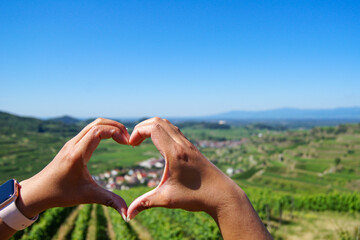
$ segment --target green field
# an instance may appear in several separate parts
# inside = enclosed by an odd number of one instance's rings
[[[199,212],[195,213],[177,209],[154,208],[142,212],[129,223],[124,222],[118,212],[113,209],[103,207],[99,205],[82,205],[70,208],[58,208],[47,210],[31,228],[16,234],[12,239],[56,239],[60,240],[67,239],[122,239],[131,240],[142,239],[146,240],[153,239],[221,239],[221,234],[216,224],[207,214]],[[317,194],[308,196],[287,194],[274,195],[270,190],[247,189],[248,195],[259,215],[275,239],[354,239],[359,236],[360,194],[341,194],[321,195]],[[140,187],[129,190],[114,191],[123,197],[129,204],[138,196],[150,190],[149,188]],[[336,209],[341,202],[346,203],[348,208]]]
[[[344,125],[333,127],[317,127],[307,130],[282,130],[251,126],[229,126],[225,128],[218,128],[213,124],[185,124],[181,129],[188,139],[195,144],[200,140],[222,141],[247,139],[243,144],[233,147],[212,148],[208,147],[200,148],[201,152],[225,173],[231,168],[234,172],[231,177],[246,191],[262,219],[276,239],[356,239],[360,231],[359,203],[360,181],[360,124]],[[66,210],[47,210],[43,218],[52,219],[52,213],[61,218],[52,225],[53,230],[49,234],[55,239],[70,239],[78,229],[76,234],[84,239],[219,239],[219,231],[214,222],[204,213],[190,213],[179,210],[153,209],[142,213],[130,224],[124,223],[119,215],[114,211],[94,205],[90,207],[77,207]],[[0,183],[10,178],[21,180],[29,177],[39,171],[52,160],[63,144],[80,130],[83,124],[69,125],[32,119],[23,119],[12,116],[0,117]],[[118,144],[111,140],[103,140],[95,152],[88,165],[90,172],[95,175],[116,168],[131,168],[141,161],[153,157],[160,156],[150,140],[135,148]],[[37,228],[47,225],[40,220],[30,229],[18,234],[15,239],[52,239],[50,238],[30,238]],[[117,192],[128,201],[148,190],[146,187]],[[59,229],[67,234],[60,234]]]
[[[128,167],[133,166],[137,163],[152,157],[159,157],[161,156],[155,147],[151,142],[147,141],[140,146],[134,147],[123,145],[118,144],[112,140],[108,139],[101,142],[99,146],[94,153],[88,165],[90,173],[95,174],[101,173],[107,170],[115,168]]]

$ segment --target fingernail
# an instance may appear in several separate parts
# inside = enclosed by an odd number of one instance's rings
[[[127,222],[128,222],[127,219],[127,218],[124,213],[121,213],[121,215],[124,221]]]
[[[129,139],[124,135],[121,136],[124,143],[125,142],[128,146],[129,144]]]

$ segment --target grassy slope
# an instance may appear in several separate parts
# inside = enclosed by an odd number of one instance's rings
[[[90,161],[88,166],[91,173],[94,174],[100,173],[113,168],[120,167],[127,167],[132,166],[139,162],[147,159],[153,157],[159,157],[160,155],[153,144],[148,142],[148,141],[139,146],[134,148],[129,146],[123,145],[118,144],[112,140],[103,140],[98,147],[94,153]]]
[[[5,113],[0,112],[0,183],[12,178],[16,178],[20,181],[32,176],[46,166],[55,156],[64,144],[81,130],[82,125],[74,124],[65,124],[60,122],[48,121],[44,121],[32,118],[25,118]],[[120,145],[112,140],[103,140],[95,152],[89,164],[89,169],[92,174],[97,174],[117,167],[126,166],[131,166],[142,160],[152,157],[158,157],[159,155],[154,146],[147,141],[139,147],[133,148],[126,146]]]
[[[193,141],[200,139],[241,139],[245,137],[249,139],[247,143],[236,148],[211,149],[207,148],[201,149],[204,155],[215,162],[223,171],[230,167],[246,171],[255,167],[258,171],[254,174],[239,178],[238,182],[247,186],[270,187],[277,190],[295,192],[325,192],[333,190],[342,191],[349,191],[360,190],[360,129],[359,125],[349,125],[344,127],[322,128],[316,128],[310,131],[300,131],[284,132],[234,127],[230,129],[210,129],[186,127],[182,130],[187,137]],[[4,124],[0,130],[0,182],[13,177],[20,180],[31,176],[42,169],[56,154],[67,140],[76,134],[80,128],[73,125],[68,126],[60,123],[46,122],[34,119],[26,119],[0,115],[0,119]],[[137,148],[120,145],[111,140],[104,140],[100,144],[89,163],[90,173],[95,174],[121,166],[130,166],[151,157],[158,157],[159,153],[149,140]],[[5,119],[11,119],[11,134],[7,128]],[[45,132],[37,131],[40,125],[49,130]],[[340,159],[340,163],[335,167],[335,159]],[[260,132],[264,135],[261,139],[257,136]],[[279,160],[281,154],[282,161]]]
[[[245,188],[270,188],[275,191],[302,194],[334,191],[360,191],[360,132],[358,126],[350,126],[347,131],[335,134],[337,128],[322,130],[317,129],[309,131],[279,132],[252,129],[236,128],[222,130],[218,129],[193,129],[188,127],[182,130],[190,140],[203,139],[240,139],[244,137],[248,138],[248,143],[233,149],[212,149],[206,148],[201,150],[209,159],[214,161],[224,171],[229,167],[240,168],[246,171],[256,167],[256,171],[234,180],[241,186]],[[20,180],[30,176],[42,169],[55,156],[67,139],[76,134],[62,125],[51,124],[52,130],[48,132],[41,132],[28,129],[38,129],[38,120],[22,130],[0,131],[0,182],[14,177]],[[298,213],[297,217],[288,225],[284,225],[274,234],[295,240],[298,235],[302,239],[324,237],[323,232],[327,231],[333,235],[337,233],[337,226],[345,226],[347,230],[360,225],[359,218],[336,213]],[[149,141],[136,148],[119,145],[111,140],[105,140],[100,145],[90,161],[89,166],[91,173],[96,174],[119,166],[130,166],[142,160],[159,155],[156,149]],[[263,138],[257,137],[259,132],[263,133]],[[335,161],[339,157],[340,163],[336,166]],[[335,225],[331,225],[331,219],[335,219]],[[66,130],[57,131],[62,128]],[[281,155],[283,160],[279,161]]]
[[[324,212],[320,214],[316,212],[295,212],[292,219],[289,213],[284,213],[284,220],[285,224],[280,225],[277,223],[273,223],[273,228],[270,229],[276,239],[302,240],[323,239],[333,240],[340,239],[357,239],[354,234],[358,233],[358,238],[360,235],[360,223],[359,219],[360,217],[359,213],[350,214],[346,214],[334,212]],[[341,236],[346,236],[351,238],[341,238]]]
[[[20,180],[30,177],[40,170],[52,159],[61,148],[65,140],[63,137],[55,136],[51,134],[26,133],[20,134],[15,133],[10,135],[0,135],[0,183],[10,178],[16,178]]]
[[[310,193],[336,191],[360,191],[360,137],[358,125],[348,125],[348,131],[336,134],[335,135],[336,127],[332,134],[324,133],[320,134],[313,131],[273,132],[264,133],[264,137],[260,138],[256,135],[250,135],[249,140],[246,144],[235,149],[200,149],[209,159],[214,161],[224,171],[229,167],[242,169],[245,172],[238,177],[234,176],[238,183],[246,186],[267,187],[281,191]],[[248,174],[248,170],[255,168],[259,171],[255,174]],[[340,163],[336,164],[336,159],[340,159]]]

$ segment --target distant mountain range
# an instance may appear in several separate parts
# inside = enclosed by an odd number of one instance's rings
[[[85,124],[79,125],[77,120],[66,117],[62,118],[47,120],[43,120],[35,118],[29,117],[24,117],[0,111],[0,134],[9,134],[18,133],[21,135],[31,133],[42,133],[46,132],[62,136],[72,136],[77,133],[78,133]]]
[[[275,120],[278,119],[295,119],[299,120],[308,119],[312,120],[317,119],[360,119],[360,107],[353,107],[349,108],[323,109],[307,109],[285,108],[271,110],[257,111],[231,111],[218,114],[206,117],[206,119],[215,119],[234,120],[257,119],[262,120],[271,119]]]
[[[307,109],[285,108],[271,110],[257,111],[231,111],[209,116],[199,117],[169,117],[169,119],[175,122],[200,121],[208,121],[229,120],[230,122],[239,121],[251,122],[264,121],[270,121],[270,122],[282,120],[295,121],[293,120],[308,121],[313,121],[318,124],[321,119],[321,121],[331,125],[342,123],[360,122],[360,107],[352,107],[350,108],[322,109]],[[41,125],[51,125],[51,123],[56,123],[68,125],[77,125],[82,126],[94,120],[93,118],[85,119],[78,119],[67,115],[59,117],[42,120],[36,118],[22,117],[0,111],[0,124],[2,123],[8,126],[9,123],[16,126],[19,122],[22,127],[26,126],[30,128],[37,128]],[[132,118],[126,119],[112,118],[116,120],[127,123],[127,125],[132,126],[143,119]]]
[[[60,117],[49,119],[50,121],[61,122],[67,124],[75,124],[81,122],[81,120],[75,118],[67,115],[65,115]]]

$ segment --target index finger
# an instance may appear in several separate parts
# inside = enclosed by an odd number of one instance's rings
[[[164,131],[176,142],[180,144],[185,144],[187,140],[185,137],[177,127],[170,123],[167,119],[162,119],[157,117],[153,117],[155,118],[148,119],[140,123],[135,127],[133,132],[130,137],[129,141],[130,145],[136,146],[140,144],[147,138],[151,137],[151,131],[155,131],[151,128],[153,128],[157,126],[161,126]]]
[[[92,122],[85,127],[74,137],[69,141],[71,141],[76,144],[77,143],[95,126],[98,125],[108,125],[119,128],[122,133],[129,139],[129,134],[126,129],[124,125],[116,121],[108,119],[102,118],[98,118]]]
[[[89,160],[92,154],[99,144],[102,139],[105,139],[112,138],[117,142],[121,144],[128,144],[128,139],[126,135],[122,133],[118,127],[115,127],[111,125],[94,125],[86,134],[76,145],[76,149],[79,149],[82,153],[83,158],[87,161]]]
[[[151,138],[153,142],[156,147],[165,158],[166,160],[166,156],[168,152],[172,150],[176,142],[163,127],[159,122],[155,121],[144,121],[136,126],[130,137],[129,142],[129,144],[133,146],[137,146],[147,138]]]

